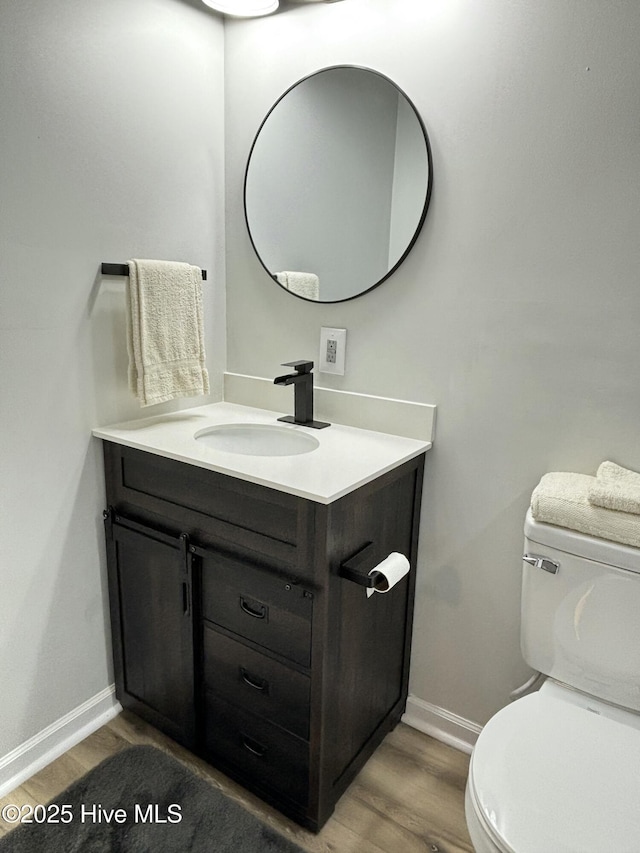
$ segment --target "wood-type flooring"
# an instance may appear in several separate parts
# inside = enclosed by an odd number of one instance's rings
[[[7,804],[44,804],[104,759],[134,744],[152,744],[174,755],[197,773],[311,853],[473,853],[464,818],[464,792],[469,760],[468,756],[403,724],[388,735],[340,800],[332,817],[317,835],[297,826],[209,765],[175,743],[131,713],[125,711],[0,800],[0,809]],[[0,820],[0,836],[11,830],[11,826]]]

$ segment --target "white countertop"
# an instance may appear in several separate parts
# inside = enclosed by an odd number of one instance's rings
[[[97,428],[91,432],[98,438],[232,476],[325,504],[330,503],[371,480],[430,449],[432,445],[428,442],[335,424],[319,430],[297,425],[279,424],[277,418],[283,414],[230,403],[221,402],[192,408],[168,414]],[[211,425],[255,424],[276,425],[310,434],[320,443],[312,452],[290,456],[248,456],[215,449],[194,437]]]

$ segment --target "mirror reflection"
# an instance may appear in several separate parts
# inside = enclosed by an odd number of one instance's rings
[[[337,302],[353,298],[380,284],[397,268],[411,248],[422,226],[429,202],[432,176],[430,149],[426,130],[413,104],[397,86],[383,75],[365,68],[337,66],[313,74],[293,86],[276,102],[258,131],[249,158],[245,179],[245,214],[250,237],[260,260],[272,279],[298,297],[323,302]]]

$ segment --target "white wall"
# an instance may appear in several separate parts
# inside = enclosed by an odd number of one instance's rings
[[[123,280],[101,281],[98,272],[101,261],[126,262],[131,256],[186,260],[208,269],[205,298],[213,397],[219,397],[225,350],[224,334],[223,29],[220,19],[178,0],[50,0],[0,4],[0,489],[0,758],[102,690],[112,681],[106,601],[102,514],[104,492],[100,443],[89,435],[93,425],[146,413],[127,392]]]
[[[548,469],[592,473],[605,457],[640,470],[640,390],[638,385],[640,296],[640,135],[637,130],[640,83],[640,4],[617,0],[354,0],[289,9],[284,15],[227,25],[225,47],[227,110],[226,119],[228,370],[272,378],[283,361],[316,356],[321,325],[349,329],[346,377],[319,377],[322,385],[439,404],[435,448],[428,454],[419,565],[411,691],[421,699],[481,724],[507,701],[509,692],[529,674],[519,653],[519,603],[522,524],[532,488]],[[241,212],[244,162],[258,124],[277,97],[297,79],[336,62],[367,65],[391,77],[415,103],[429,130],[434,156],[434,191],[424,231],[397,274],[366,296],[340,305],[317,305],[292,298],[268,279],[252,251]]]

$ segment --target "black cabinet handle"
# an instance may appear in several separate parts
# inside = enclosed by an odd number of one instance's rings
[[[244,667],[240,667],[240,674],[244,683],[256,690],[263,692],[268,692],[269,682],[265,679],[259,678],[249,673]]]
[[[242,596],[240,596],[240,608],[248,615],[258,619],[265,619],[267,614],[267,606],[254,601],[253,606]]]
[[[266,747],[260,744],[247,736],[243,735],[242,738],[242,746],[249,752],[255,756],[259,758],[263,758],[266,751]]]

